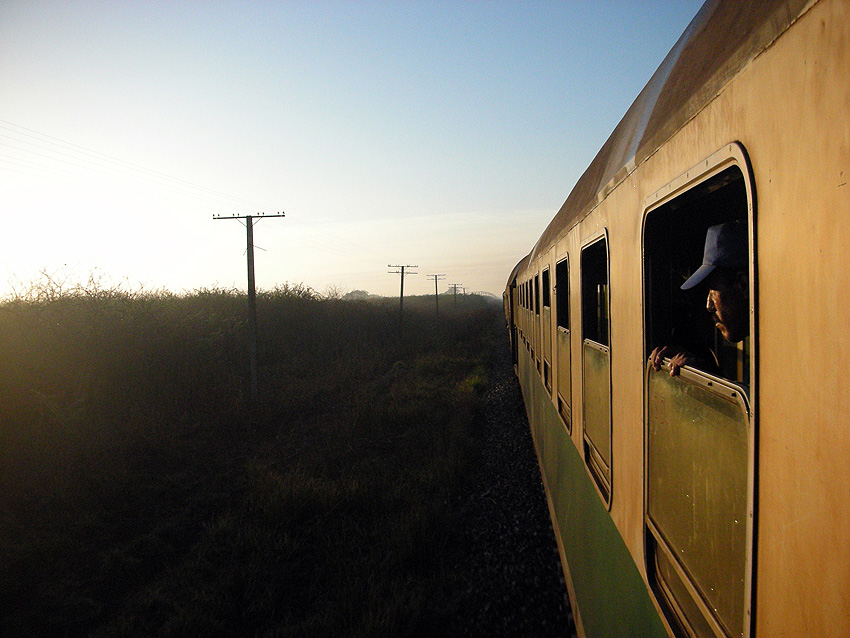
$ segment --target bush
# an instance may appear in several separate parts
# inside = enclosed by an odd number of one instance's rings
[[[253,411],[247,389],[247,298],[235,290],[213,288],[184,295],[103,286],[97,281],[70,287],[48,280],[0,306],[0,625],[6,635],[411,635],[441,628],[452,608],[440,593],[450,578],[453,530],[462,525],[449,505],[462,490],[475,445],[475,417],[487,375],[488,355],[501,331],[497,305],[445,314],[435,321],[430,307],[410,308],[400,334],[395,306],[319,295],[307,287],[289,284],[258,294],[260,405]]]

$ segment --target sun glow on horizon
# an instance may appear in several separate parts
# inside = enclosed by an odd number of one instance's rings
[[[287,280],[322,290],[330,285],[396,295],[397,278],[387,273],[386,263],[419,263],[421,273],[440,272],[472,289],[500,294],[511,268],[527,253],[615,125],[693,15],[699,3],[656,1],[649,6],[560,3],[465,5],[365,3],[138,4],[82,1],[71,4],[38,3],[4,4],[0,10],[0,84],[7,88],[0,111],[0,192],[5,224],[0,240],[3,293],[46,272],[106,273],[114,280],[177,291],[214,286],[245,288],[245,229],[212,220],[213,215],[284,211],[287,218],[262,222],[255,230],[257,285],[267,289]],[[412,294],[430,294],[432,284],[424,277],[412,277],[405,287]],[[589,112],[586,96],[601,96]]]

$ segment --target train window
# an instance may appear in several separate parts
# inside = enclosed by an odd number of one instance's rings
[[[567,257],[556,263],[555,272],[555,293],[557,336],[556,348],[557,352],[558,378],[557,401],[558,411],[566,426],[571,433],[571,355],[569,310],[570,306],[569,297],[570,292],[569,283],[569,261]]]
[[[542,299],[543,311],[543,323],[540,330],[540,346],[543,353],[543,383],[548,393],[552,395],[552,288],[550,284],[549,268],[544,268],[540,276],[540,295]]]
[[[540,275],[538,274],[532,278],[532,292],[534,308],[534,313],[536,320],[533,324],[533,332],[534,348],[532,356],[535,362],[538,374],[543,375],[542,362],[540,357],[541,349],[541,325],[540,321],[541,307],[540,282]]]
[[[535,314],[539,315],[541,306],[540,289],[540,276],[535,274],[534,281],[534,298]]]
[[[750,635],[754,438],[752,418],[749,406],[753,287],[751,282],[752,190],[745,173],[746,162],[741,151],[733,158],[719,154],[705,163],[709,173],[694,186],[692,175],[682,182],[682,192],[671,185],[673,196],[648,212],[644,224],[645,349],[647,357],[658,346],[673,346],[666,354],[687,353],[686,364],[671,377],[672,360],[666,358],[659,372],[647,359],[645,393],[646,495],[645,528],[647,543],[647,570],[653,591],[671,622],[683,635],[695,638],[727,638]],[[715,306],[716,294],[725,295],[726,316]],[[715,268],[700,268],[706,257]]]
[[[608,296],[607,241],[603,239],[584,249],[582,253],[582,326],[583,338],[607,347],[609,338],[608,321]]]
[[[732,166],[648,214],[644,232],[646,293],[646,355],[658,346],[671,346],[670,353],[685,351],[690,353],[690,366],[744,385],[749,383],[750,342],[748,325],[741,332],[743,337],[730,342],[716,329],[713,315],[706,311],[710,276],[684,292],[681,287],[702,263],[710,227],[714,229],[715,250],[723,250],[734,242],[737,228],[741,263],[725,268],[723,276],[733,278],[739,272],[743,287],[748,287],[748,200],[743,172],[736,166]],[[749,302],[749,289],[741,299]],[[715,243],[728,237],[723,247]],[[744,306],[744,324],[749,323]],[[719,279],[720,272],[710,275]]]
[[[586,462],[605,502],[610,506],[611,490],[611,390],[610,379],[608,254],[607,237],[603,237],[583,249],[581,256],[581,269],[583,386],[584,452]]]
[[[569,311],[570,307],[569,290],[569,260],[566,258],[556,263],[555,282],[556,304],[556,312],[557,326],[563,330],[569,331],[570,327],[570,322]]]
[[[542,272],[541,277],[542,318],[541,333],[542,367],[544,385],[550,396],[552,392],[552,376],[551,363],[552,349],[551,316],[551,299],[550,270],[547,266]]]

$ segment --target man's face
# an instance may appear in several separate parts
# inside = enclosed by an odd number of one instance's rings
[[[736,343],[744,339],[749,333],[749,289],[746,272],[729,273],[714,271],[708,279],[709,289],[706,308],[711,314],[717,328],[728,342]]]

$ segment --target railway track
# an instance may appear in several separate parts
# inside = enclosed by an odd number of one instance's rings
[[[557,550],[529,428],[521,400],[520,391],[506,350],[493,367],[490,387],[485,398],[484,427],[477,473],[464,504],[466,525],[463,531],[466,559],[458,567],[463,579],[461,596],[466,602],[466,613],[458,620],[455,636],[523,636],[527,638],[575,635]]]

